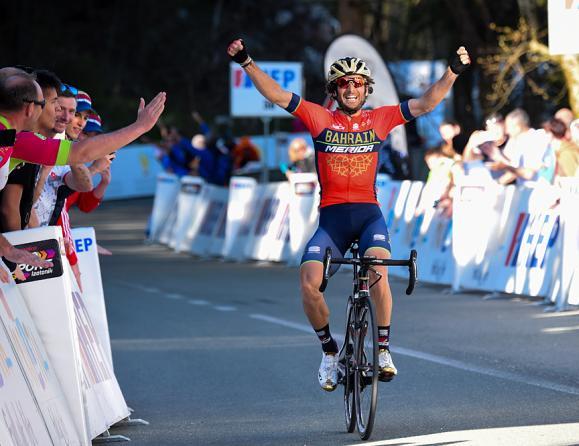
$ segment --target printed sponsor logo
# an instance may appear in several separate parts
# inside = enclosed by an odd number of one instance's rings
[[[294,191],[296,195],[301,196],[309,196],[313,195],[316,188],[316,183],[314,182],[302,182],[300,183],[295,183],[295,187]]]
[[[366,146],[351,147],[349,146],[326,146],[324,152],[339,153],[355,153],[353,154],[372,152],[375,146],[371,145],[368,145]]]
[[[530,268],[543,268],[547,256],[556,242],[559,233],[560,223],[559,216],[552,212],[532,215],[523,212],[520,213],[512,236],[507,255],[504,265],[512,267],[523,266]]]
[[[202,184],[190,183],[183,183],[182,182],[180,191],[186,194],[195,195],[199,194],[202,188]]]
[[[26,279],[25,281],[16,280],[17,284],[49,279],[62,276],[63,272],[59,243],[56,239],[49,239],[15,246],[16,248],[23,249],[27,251],[35,253],[42,259],[52,262],[52,266],[47,268],[34,267],[25,264],[17,265],[22,271]]]
[[[321,251],[321,250],[320,246],[311,246],[309,247],[308,248],[308,253],[320,253]]]
[[[75,245],[75,249],[77,253],[85,252],[89,251],[91,246],[94,244],[94,240],[92,238],[88,237],[88,238],[75,239],[74,241]]]
[[[345,130],[345,127],[339,124],[332,124],[331,128],[338,130]]]
[[[383,234],[374,234],[373,236],[373,240],[376,241],[386,241],[386,236]]]

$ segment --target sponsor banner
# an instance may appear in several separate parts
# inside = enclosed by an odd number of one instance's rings
[[[72,416],[75,430],[85,439],[84,443],[89,444],[90,440],[107,429],[103,415],[98,411],[91,412],[87,407],[86,394],[81,385],[82,365],[80,357],[79,340],[75,322],[75,313],[70,288],[70,281],[67,273],[51,278],[49,273],[39,280],[19,284],[18,289],[27,307],[44,345],[50,362],[59,381],[68,405],[69,412]],[[6,238],[15,246],[36,242],[40,244],[47,240],[58,240],[60,250],[54,255],[62,261],[64,251],[60,227],[41,227],[22,231],[5,233]]]
[[[54,368],[26,305],[15,283],[12,281],[8,284],[0,283],[0,410],[0,426],[4,421],[8,436],[2,434],[0,429],[0,438],[2,445],[9,444],[8,438],[13,439],[15,445],[29,444],[82,445],[91,444],[84,431],[78,431]]]
[[[88,421],[90,426],[91,421],[90,414],[100,411],[104,420],[107,428],[129,416],[130,412],[121,391],[110,362],[106,356],[92,321],[90,313],[86,306],[84,297],[79,289],[70,266],[66,264],[67,273],[63,282],[64,292],[69,291],[73,301],[76,328],[82,368],[81,380],[85,404],[89,409]],[[102,432],[95,433],[100,423],[93,428],[92,439]],[[72,287],[67,286],[67,282]]]
[[[453,204],[453,238],[452,249],[456,269],[452,288],[456,291],[462,289],[492,290],[494,286],[494,279],[491,273],[491,268],[495,258],[495,254],[505,241],[507,225],[509,221],[510,208],[517,205],[518,196],[514,186],[502,187],[494,183],[471,181],[466,177],[456,186]]]
[[[158,243],[165,245],[169,245],[173,237],[175,226],[177,220],[178,214],[178,200],[174,200],[174,205],[165,221],[158,238]]]
[[[234,117],[280,117],[290,118],[293,116],[283,109],[270,102],[261,95],[243,69],[236,63],[230,62],[230,115]],[[301,96],[303,87],[302,82],[302,64],[297,62],[261,62],[256,62],[262,70],[271,76],[284,90],[293,92]]]
[[[51,261],[53,266],[48,268],[39,268],[26,265],[19,265],[22,271],[27,283],[33,282],[39,280],[43,280],[62,276],[63,272],[62,260],[59,254],[59,242],[55,239],[48,240],[41,240],[37,242],[26,243],[18,245],[18,248],[35,253],[40,257],[45,260]],[[20,280],[16,279],[17,284],[22,283]]]
[[[548,44],[550,54],[557,55],[572,55],[579,54],[579,40],[577,37],[577,29],[579,29],[579,0],[548,0]]]
[[[227,218],[227,214],[229,199],[229,188],[227,191],[227,199],[224,204],[223,212],[221,212],[217,221],[215,231],[209,245],[208,252],[209,255],[215,257],[221,257],[224,246],[225,241]]]
[[[317,181],[317,175],[313,173],[297,173],[291,175],[289,181],[289,249],[287,255],[289,264],[294,266],[299,265],[305,246],[317,228],[319,214],[318,209],[320,197],[319,185]]]
[[[260,205],[256,210],[256,223],[250,235],[248,244],[246,246],[246,256],[251,259],[260,260],[281,261],[284,252],[284,248],[287,243],[289,235],[289,191],[290,185],[286,182],[264,184]]]
[[[558,309],[564,309],[569,305],[579,305],[579,262],[576,261],[579,259],[579,214],[577,211],[577,203],[579,203],[579,178],[565,178],[560,180],[561,194],[560,202],[561,222],[562,246],[562,264],[560,278],[559,278],[561,286],[556,298],[556,304]]]
[[[413,236],[413,224],[415,211],[419,200],[422,187],[422,182],[401,181],[393,209],[389,209],[387,214],[387,223],[390,233],[392,252],[392,257],[398,259],[408,258]],[[389,274],[396,277],[407,277],[407,271],[402,268],[389,268]],[[422,270],[420,273],[422,279]],[[422,253],[418,255],[421,257]]]
[[[226,223],[225,228],[225,236],[222,253],[224,258],[230,260],[244,260],[245,247],[251,230],[251,226],[254,221],[254,211],[256,207],[258,198],[258,189],[256,180],[248,177],[232,177],[230,181]]]
[[[191,253],[195,255],[202,256],[207,255],[213,240],[217,238],[217,234],[220,229],[220,223],[224,221],[227,210],[228,200],[228,188],[213,186],[207,186],[206,200],[207,204],[197,231],[191,242]]]
[[[105,200],[154,196],[157,183],[157,175],[162,174],[163,168],[157,159],[156,155],[159,150],[159,148],[152,144],[132,144],[116,152],[116,157],[114,161],[111,165],[111,182],[106,191]]]
[[[560,211],[557,204],[558,192],[556,188],[544,184],[537,188],[527,187],[519,187],[516,192],[519,196],[509,214],[505,242],[495,254],[490,273],[493,279],[494,290],[508,293],[547,297],[551,296],[553,280],[558,277],[561,265]]]
[[[149,239],[152,241],[158,241],[162,230],[171,211],[175,207],[175,203],[179,190],[180,185],[178,177],[171,174],[162,173],[157,176],[156,190],[149,227]]]
[[[204,180],[198,177],[185,176],[180,179],[180,189],[178,194],[176,210],[176,217],[173,226],[169,246],[178,251],[188,251],[190,246],[190,242],[185,243],[188,229],[198,210],[198,205],[204,194],[206,186]]]
[[[17,358],[2,324],[0,322],[0,441],[3,446],[38,445],[53,445],[46,426],[20,368]]]
[[[99,259],[97,249],[97,243],[94,228],[90,227],[72,229],[72,235],[79,264],[79,268],[82,274],[81,278],[83,290],[82,294],[85,305],[88,310],[101,346],[111,366],[113,365],[111,346],[101,274]]]

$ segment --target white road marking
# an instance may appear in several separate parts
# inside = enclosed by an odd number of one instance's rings
[[[410,357],[458,369],[519,383],[559,392],[567,394],[579,396],[579,387],[563,385],[539,379],[523,376],[508,372],[488,368],[470,364],[460,361],[428,353],[400,347],[392,347],[391,350],[395,353]],[[313,329],[306,324],[297,323],[261,314],[251,314],[250,318],[261,320],[305,332],[312,333]],[[335,333],[334,337],[338,340],[343,341],[344,335]]]
[[[189,303],[189,304],[199,306],[208,305],[209,303],[208,301],[199,299],[191,299],[186,302]]]
[[[533,316],[533,317],[538,319],[547,318],[563,317],[572,316],[579,316],[579,310],[576,310],[572,311],[564,311],[545,313],[538,314]]]
[[[219,306],[214,306],[213,308],[219,311],[227,312],[236,311],[237,309],[237,308],[233,306],[221,305],[217,305]]]
[[[579,325],[575,326],[565,327],[560,327],[546,328],[541,330],[541,332],[546,333],[563,333],[568,332],[579,331]]]
[[[579,423],[564,423],[559,424],[532,426],[522,426],[484,429],[470,430],[438,433],[420,436],[401,438],[369,442],[364,443],[364,446],[382,446],[395,445],[430,446],[436,444],[456,444],[462,446],[482,446],[495,445],[526,446],[531,444],[535,446],[570,445],[576,445],[579,437]]]
[[[166,298],[176,300],[180,300],[184,298],[184,296],[178,293],[168,293],[164,295]]]

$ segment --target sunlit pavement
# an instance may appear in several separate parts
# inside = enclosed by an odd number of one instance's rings
[[[320,358],[319,345],[302,312],[297,281],[297,270],[280,265],[239,264],[195,259],[160,246],[143,244],[143,235],[151,200],[106,203],[92,215],[71,215],[74,226],[94,224],[99,242],[115,254],[101,259],[115,370],[128,404],[136,410],[134,416],[149,420],[151,426],[114,429],[110,432],[129,436],[135,445],[344,445],[359,444],[357,435],[344,433],[341,388],[330,395],[318,389],[316,376]],[[392,343],[399,376],[391,383],[380,386],[377,421],[370,444],[407,445],[463,444],[492,445],[579,445],[579,414],[579,317],[578,313],[545,313],[536,300],[520,299],[482,300],[480,294],[448,295],[442,287],[421,285],[412,297],[403,296],[404,282],[393,281],[395,303]],[[344,301],[351,279],[347,273],[338,273],[328,286],[327,297],[332,312],[332,331],[338,336],[343,333]]]

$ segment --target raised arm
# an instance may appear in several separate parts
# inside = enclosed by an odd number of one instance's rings
[[[156,123],[163,111],[166,99],[166,94],[161,92],[148,104],[145,107],[145,101],[141,98],[138,110],[138,115],[136,121],[132,124],[119,130],[110,133],[99,135],[74,143],[71,148],[67,163],[71,165],[83,163],[95,160],[119,149],[129,144],[150,130]]]
[[[470,58],[465,48],[461,46],[457,51],[449,66],[443,76],[436,82],[419,98],[409,100],[409,107],[411,114],[415,117],[425,114],[433,110],[446,96],[459,75],[469,67],[470,63]]]
[[[263,96],[271,102],[283,108],[288,106],[292,97],[292,93],[283,89],[276,81],[258,67],[253,60],[248,54],[243,40],[237,39],[230,43],[227,50],[228,55],[244,69],[246,73],[250,78],[257,89]]]

